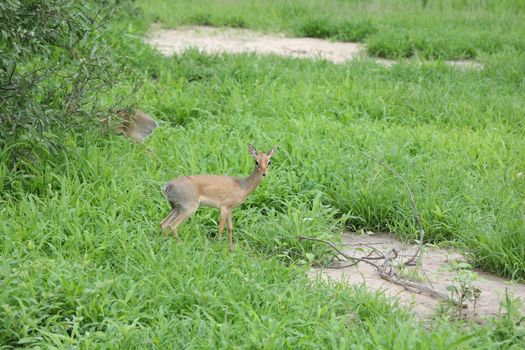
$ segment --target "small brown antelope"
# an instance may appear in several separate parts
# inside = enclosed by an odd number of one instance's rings
[[[157,126],[157,124],[150,116],[145,113],[141,111],[135,111],[134,113],[128,110],[122,110],[117,113],[122,119],[121,124],[117,127],[116,131],[121,133],[126,136],[142,144],[145,140],[152,132]]]
[[[116,119],[112,126],[114,131],[127,137],[142,144],[157,126],[157,123],[147,114],[139,110],[135,111],[127,109],[123,109],[116,112]],[[107,124],[110,122],[109,118],[104,118],[100,120],[103,124]]]
[[[245,178],[240,178],[228,176],[201,175],[193,176],[183,176],[175,179],[164,185],[162,190],[172,209],[168,216],[161,223],[161,230],[171,227],[174,238],[177,238],[177,227],[197,210],[199,206],[213,207],[220,209],[220,219],[217,238],[221,239],[225,223],[226,221],[228,225],[229,251],[233,251],[233,244],[232,233],[233,229],[232,218],[232,210],[243,202],[257,187],[261,182],[263,177],[267,175],[272,156],[277,148],[273,147],[267,153],[259,152],[249,143],[248,148],[250,155],[255,159],[255,166],[251,175]]]

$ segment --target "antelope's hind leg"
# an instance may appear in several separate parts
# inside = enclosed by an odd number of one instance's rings
[[[178,237],[177,229],[180,224],[181,224],[194,213],[198,208],[198,202],[194,205],[185,207],[181,207],[178,216],[169,223],[169,227],[172,229],[173,237],[176,238]]]
[[[164,233],[164,237],[168,235],[164,232],[178,216],[179,215],[179,211],[177,208],[173,208],[171,212],[161,221],[160,225],[161,229]]]

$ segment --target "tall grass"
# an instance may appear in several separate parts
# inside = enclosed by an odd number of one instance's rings
[[[145,84],[146,108],[178,127],[150,143],[172,168],[172,176],[194,172],[247,173],[251,166],[245,155],[245,143],[253,141],[265,148],[277,142],[279,151],[269,181],[253,196],[258,203],[286,213],[289,201],[310,201],[317,195],[339,215],[348,214],[351,226],[393,231],[406,238],[417,238],[417,230],[411,217],[409,202],[400,184],[381,168],[366,159],[361,152],[366,152],[386,160],[402,173],[414,187],[430,241],[452,241],[473,252],[477,266],[519,279],[525,277],[523,226],[523,179],[520,174],[525,165],[522,155],[525,144],[522,139],[524,103],[514,77],[500,74],[502,67],[487,60],[487,70],[464,72],[442,65],[401,65],[388,70],[366,60],[345,65],[272,58],[258,58],[248,55],[229,57],[206,56],[193,52],[180,57],[166,59],[153,55],[144,61],[143,67],[163,67],[162,79]],[[504,68],[522,70],[520,58],[515,59]]]
[[[168,27],[191,24],[222,26],[244,27],[268,31],[281,31],[294,35],[328,38],[345,41],[363,41],[367,43],[369,52],[374,55],[393,58],[414,56],[415,55],[435,59],[477,58],[485,54],[494,54],[503,49],[514,49],[520,52],[525,52],[525,24],[523,20],[525,13],[525,3],[520,0],[498,1],[494,0],[478,1],[474,0],[462,1],[447,0],[441,1],[412,1],[394,0],[352,1],[337,0],[263,1],[216,0],[196,1],[139,0],[138,3],[151,21],[159,21]]]
[[[520,328],[510,319],[479,326],[462,322],[454,329],[445,320],[437,319],[429,331],[394,302],[386,300],[380,293],[371,293],[364,287],[349,288],[343,284],[310,282],[305,275],[307,266],[293,255],[298,249],[293,235],[326,235],[337,222],[333,209],[321,203],[318,191],[298,193],[305,200],[277,194],[275,188],[285,172],[283,166],[276,166],[269,179],[243,209],[235,212],[237,247],[231,255],[225,243],[214,240],[216,212],[201,210],[180,231],[182,242],[162,238],[157,223],[168,209],[159,192],[158,186],[176,170],[182,156],[198,170],[200,157],[159,150],[160,145],[178,145],[174,140],[184,138],[185,130],[165,127],[151,141],[155,154],[119,138],[104,141],[88,138],[86,145],[80,145],[62,159],[58,168],[41,169],[40,175],[49,179],[39,194],[15,193],[2,199],[0,230],[1,234],[0,293],[0,343],[2,347],[93,348],[237,347],[242,348],[427,348],[474,347],[487,348],[521,343]],[[226,166],[229,160],[209,154],[210,168]],[[247,167],[248,158],[226,151],[241,169]],[[283,201],[287,210],[276,210]],[[313,246],[306,251],[316,253]]]
[[[481,71],[460,71],[439,63],[420,65],[400,64],[389,70],[365,59],[338,66],[325,61],[311,61],[249,55],[213,56],[194,51],[167,59],[142,43],[137,33],[148,26],[135,20],[119,19],[107,39],[123,57],[127,57],[144,80],[139,99],[141,108],[164,122],[149,138],[145,147],[116,136],[60,134],[68,148],[62,151],[35,150],[36,158],[26,162],[24,176],[13,173],[0,149],[0,306],[0,347],[83,348],[389,348],[518,348],[525,343],[519,309],[507,299],[507,309],[516,312],[481,325],[437,319],[426,327],[394,302],[362,288],[310,280],[305,276],[311,263],[326,263],[325,247],[296,241],[299,234],[334,239],[346,228],[386,229],[407,240],[418,238],[406,194],[396,179],[362,155],[363,151],[390,162],[412,185],[431,242],[445,242],[468,250],[479,267],[519,279],[525,279],[524,194],[524,147],[523,52],[513,49],[482,57],[486,68]],[[247,174],[253,166],[246,148],[248,141],[263,149],[278,144],[268,177],[242,207],[234,211],[236,251],[229,255],[226,242],[216,240],[218,212],[208,209],[200,210],[178,230],[182,243],[162,237],[157,223],[170,211],[159,189],[164,182],[176,176],[196,173]],[[178,4],[167,11],[159,1],[159,9],[172,16]],[[181,13],[199,15],[194,6]],[[119,89],[125,90],[134,83],[124,81]]]

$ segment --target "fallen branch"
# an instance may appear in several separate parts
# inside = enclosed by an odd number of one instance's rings
[[[324,243],[328,245],[338,253],[344,257],[349,260],[354,260],[357,264],[357,262],[361,262],[366,263],[372,266],[378,271],[380,270],[380,267],[376,264],[369,261],[365,259],[348,255],[344,253],[340,250],[332,243],[328,241],[321,239],[312,237],[308,237],[300,236],[297,238],[300,240],[305,240],[316,241]]]
[[[393,260],[399,257],[399,252],[395,249],[391,249],[386,255],[375,248],[372,247],[372,253],[379,254],[378,258],[370,258],[371,253],[364,257],[358,257],[350,255],[342,251],[333,243],[323,239],[312,237],[299,236],[298,239],[303,240],[315,241],[323,243],[330,247],[338,254],[349,260],[355,261],[353,263],[341,266],[329,266],[330,269],[341,269],[355,266],[357,263],[362,262],[372,266],[375,268],[381,278],[389,282],[402,286],[407,290],[414,293],[423,293],[428,295],[431,297],[442,300],[455,305],[459,305],[459,302],[445,294],[438,291],[433,288],[401,278],[399,276],[392,263]],[[371,259],[376,260],[383,259],[383,263],[380,265],[370,261]]]
[[[443,300],[447,302],[453,303],[455,306],[459,303],[445,294],[438,291],[430,287],[403,279],[396,276],[392,276],[384,273],[380,273],[380,277],[384,279],[389,282],[403,286],[405,289],[409,290],[408,288],[414,289],[422,293],[424,293],[434,298]]]

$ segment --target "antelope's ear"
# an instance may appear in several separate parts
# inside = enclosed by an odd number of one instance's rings
[[[276,146],[274,146],[266,153],[268,157],[271,157],[276,150]]]
[[[256,158],[257,154],[257,152],[254,146],[250,144],[248,144],[248,148],[250,155],[254,158]]]

